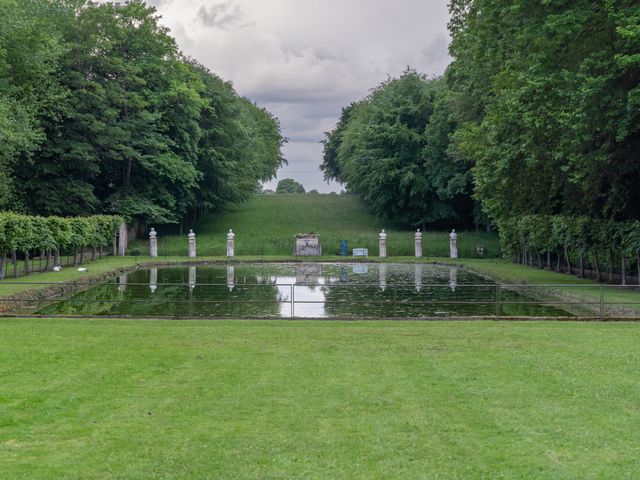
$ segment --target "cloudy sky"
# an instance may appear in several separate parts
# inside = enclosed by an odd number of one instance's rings
[[[369,90],[390,76],[397,76],[409,65],[428,75],[441,75],[450,60],[447,51],[447,0],[151,0],[163,18],[163,23],[170,28],[183,52],[197,59],[223,78],[232,82],[239,93],[250,98],[279,117],[285,136],[290,140],[283,151],[290,164],[278,171],[278,178],[290,177],[302,182],[307,190],[316,189],[322,192],[339,191],[341,185],[325,183],[318,168],[322,160],[322,133],[331,130],[337,121],[342,107],[365,96]],[[267,188],[274,188],[277,180],[266,184]]]

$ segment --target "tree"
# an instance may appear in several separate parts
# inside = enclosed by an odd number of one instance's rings
[[[302,184],[290,178],[286,178],[279,181],[276,189],[276,193],[305,193],[305,190]]]
[[[471,198],[471,177],[468,163],[449,148],[449,139],[455,128],[446,87],[442,79],[429,79],[413,70],[407,69],[400,77],[383,82],[366,98],[345,108],[336,128],[328,134],[324,142],[324,161],[322,167],[326,179],[335,179],[346,184],[348,191],[359,194],[365,203],[379,216],[412,227],[446,223],[468,225],[473,219],[473,202]]]

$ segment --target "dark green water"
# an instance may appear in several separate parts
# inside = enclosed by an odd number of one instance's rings
[[[567,312],[555,307],[538,303],[524,292],[511,288],[497,288],[495,284],[463,268],[425,264],[327,264],[313,263],[303,264],[260,264],[212,265],[192,267],[164,267],[141,270],[122,275],[82,292],[41,304],[38,314],[152,317],[287,318],[295,317],[308,318],[363,318],[480,316],[567,316]]]

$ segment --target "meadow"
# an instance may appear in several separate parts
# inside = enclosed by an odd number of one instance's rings
[[[205,216],[194,230],[197,235],[198,254],[206,256],[226,254],[226,233],[231,227],[236,235],[236,255],[279,256],[292,254],[294,237],[298,233],[319,233],[323,248],[323,254],[328,256],[340,254],[340,240],[347,240],[349,252],[354,248],[368,248],[371,255],[378,255],[378,235],[383,227],[388,232],[388,255],[393,256],[414,256],[414,231],[410,231],[376,219],[354,195],[276,194],[272,195],[260,195],[239,206],[232,206],[223,214],[215,213]],[[460,255],[467,258],[477,257],[476,244],[484,245],[486,258],[499,257],[500,252],[497,234],[481,232],[459,232],[458,243]],[[159,228],[159,255],[186,256],[187,246],[186,234],[176,235],[173,229]],[[423,234],[423,255],[433,257],[449,256],[449,232],[428,231]],[[136,254],[147,252],[147,241],[133,242],[129,253]]]
[[[85,479],[182,478],[363,478],[525,478],[530,479],[633,478],[640,468],[636,437],[640,427],[640,324],[529,322],[363,322],[54,320],[6,319],[0,322],[0,379],[0,461],[3,479],[81,478]]]

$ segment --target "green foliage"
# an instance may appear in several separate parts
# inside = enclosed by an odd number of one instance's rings
[[[292,179],[287,178],[279,181],[276,189],[276,193],[305,193],[305,190],[302,184]]]
[[[326,179],[334,179],[345,183],[349,191],[359,194],[367,205],[381,218],[391,219],[408,226],[420,226],[448,223],[467,225],[473,221],[473,203],[470,197],[471,188],[469,166],[449,150],[449,138],[455,127],[451,114],[448,93],[443,81],[429,79],[412,70],[407,70],[398,78],[384,82],[362,101],[346,107],[336,128],[326,135],[324,143],[324,161],[322,167]]]
[[[594,2],[513,2],[502,0],[453,0],[451,4],[451,52],[455,60],[448,70],[447,77],[459,127],[454,136],[454,146],[473,162],[476,194],[491,217],[499,223],[505,219],[529,214],[584,215],[594,219],[632,219],[640,217],[640,190],[634,187],[640,173],[640,42],[638,2],[624,1]]]
[[[239,97],[230,85],[179,53],[174,40],[160,23],[154,8],[139,0],[124,3],[64,2],[56,0],[34,0],[27,2],[0,0],[0,177],[0,206],[37,214],[75,216],[98,212],[116,213],[138,222],[175,223],[250,197],[261,181],[271,178],[284,160],[281,154],[282,138],[277,120],[266,111]]]

